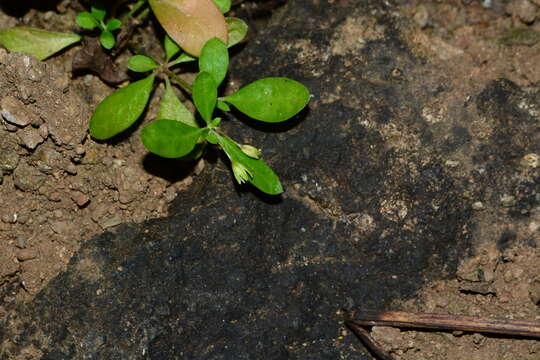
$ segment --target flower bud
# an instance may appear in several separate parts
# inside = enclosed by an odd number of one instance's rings
[[[245,181],[249,181],[252,176],[252,175],[248,169],[241,163],[235,161],[231,161],[232,168],[234,176],[237,182],[240,184],[244,183]]]
[[[248,156],[255,159],[259,159],[261,155],[261,150],[254,147],[250,145],[240,145],[240,149]]]

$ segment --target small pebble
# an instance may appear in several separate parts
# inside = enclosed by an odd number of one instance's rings
[[[30,260],[37,258],[37,252],[33,249],[22,249],[17,252],[17,259],[22,262]]]
[[[423,5],[419,5],[416,10],[415,14],[414,15],[414,20],[416,23],[420,28],[426,28],[429,22],[429,13],[427,7]]]
[[[33,150],[40,144],[45,140],[41,135],[39,129],[31,128],[33,127],[29,127],[16,132],[19,139],[19,144],[25,147],[30,150]]]
[[[33,121],[29,115],[25,110],[25,105],[18,100],[12,96],[5,96],[0,102],[0,106],[1,108],[0,113],[5,121],[17,126],[24,127],[31,123]]]
[[[529,167],[536,168],[538,167],[540,163],[540,159],[538,155],[534,153],[529,153],[522,158],[522,165],[525,166]]]
[[[11,172],[15,170],[19,163],[20,157],[17,153],[17,152],[12,149],[0,149],[0,170],[4,170],[4,172]]]
[[[112,227],[113,227],[122,223],[122,220],[120,216],[116,216],[117,215],[107,218],[100,222],[99,223],[100,226],[105,229]]]
[[[20,249],[22,249],[26,248],[26,241],[25,237],[21,236],[18,236],[16,239],[16,247]]]
[[[77,170],[76,165],[72,164],[68,164],[64,169],[69,175],[75,175],[77,174]]]
[[[477,211],[485,209],[484,208],[484,204],[481,202],[479,201],[477,201],[472,204],[472,209]]]
[[[57,192],[50,192],[45,194],[48,200],[53,202],[57,202],[61,201],[62,197],[61,193]]]
[[[85,154],[86,152],[86,150],[84,146],[82,145],[77,145],[74,150],[77,155],[81,156]]]
[[[511,195],[505,194],[501,197],[500,201],[502,206],[505,207],[510,207],[514,205],[515,205],[515,197]]]
[[[81,192],[77,191],[74,191],[71,196],[72,200],[76,203],[78,207],[83,207],[87,205],[90,201],[90,198],[85,194]]]

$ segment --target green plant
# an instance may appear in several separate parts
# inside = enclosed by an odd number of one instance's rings
[[[82,12],[77,14],[76,19],[76,23],[81,27],[88,30],[92,30],[96,28],[100,29],[100,34],[99,39],[102,46],[107,49],[112,49],[116,42],[116,40],[112,32],[120,28],[122,24],[120,20],[115,18],[110,19],[105,23],[106,11],[95,7],[92,7],[90,12]]]
[[[309,103],[310,93],[304,86],[295,80],[279,77],[263,78],[245,86],[230,95],[218,97],[219,89],[228,72],[229,60],[228,48],[240,42],[247,34],[247,26],[242,20],[223,16],[231,7],[231,0],[147,0],[150,7],[168,35],[164,38],[165,57],[162,62],[143,55],[132,56],[127,63],[129,69],[138,73],[149,73],[143,78],[113,92],[97,105],[89,126],[91,136],[98,140],[106,140],[126,130],[138,120],[150,100],[156,81],[164,81],[165,87],[155,121],[145,126],[141,132],[142,144],[151,152],[165,158],[178,158],[195,159],[201,156],[208,145],[216,146],[223,150],[230,161],[234,177],[239,184],[248,182],[267,194],[280,194],[283,189],[278,177],[262,159],[260,150],[251,145],[238,143],[229,137],[220,126],[222,118],[219,114],[230,111],[230,105],[255,120],[270,123],[277,123],[289,119],[301,111]],[[28,36],[34,30],[15,28],[0,30],[0,43],[13,51],[37,52],[35,47],[29,51]],[[87,28],[99,27],[104,33],[121,24],[117,22],[102,23],[106,13],[92,9],[91,13],[80,13],[77,17],[78,24]],[[74,37],[68,37],[71,43],[56,33],[50,33],[47,41],[51,44],[46,51],[41,51],[39,58],[46,58],[56,51],[78,40]],[[181,64],[197,60],[199,70],[192,85],[182,77]],[[179,86],[190,95],[199,116],[192,114],[177,97],[172,84]],[[131,15],[145,4],[146,0],[139,0],[130,11]]]

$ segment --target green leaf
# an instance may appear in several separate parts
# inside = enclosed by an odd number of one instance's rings
[[[120,133],[128,128],[139,118],[147,104],[153,85],[155,75],[152,74],[147,77],[117,90],[105,98],[96,108],[90,122],[90,135],[96,139],[101,140],[110,138]]]
[[[206,43],[202,49],[199,59],[199,67],[200,71],[204,71],[211,74],[217,86],[222,82],[226,75],[229,63],[229,59],[227,47],[219,38],[213,38]]]
[[[99,21],[103,21],[105,17],[106,13],[106,11],[95,7],[91,7],[91,13],[94,18]]]
[[[221,118],[217,117],[213,119],[208,126],[209,128],[218,127],[221,122]]]
[[[242,151],[235,142],[222,136],[218,136],[218,141],[223,150],[225,151],[232,163],[235,162],[242,165],[246,169],[250,176],[247,180],[260,190],[271,195],[276,195],[282,193],[283,189],[278,177],[268,165],[259,159],[251,158]]]
[[[175,93],[172,87],[168,78],[166,78],[165,92],[164,92],[157,115],[157,119],[169,119],[179,121],[194,127],[198,127],[198,126],[193,115],[182,103],[178,98]]]
[[[118,29],[121,28],[122,24],[122,23],[119,19],[113,18],[114,19],[110,19],[106,24],[105,29],[109,31],[113,31]]]
[[[227,27],[224,16],[211,0],[148,0],[153,12],[160,23],[170,37],[186,52],[194,56],[199,56],[201,50],[205,43],[210,39],[216,37],[227,43],[228,34]]]
[[[231,7],[231,0],[213,0],[213,1],[215,4],[223,14],[229,11]]]
[[[113,48],[116,42],[113,34],[109,31],[102,31],[102,33],[100,35],[100,42],[101,44],[104,48],[109,50]]]
[[[96,28],[98,25],[98,23],[94,17],[88,12],[82,12],[77,14],[76,19],[76,23],[82,28],[90,30]]]
[[[153,122],[143,128],[141,132],[141,138],[144,145],[150,152],[165,158],[178,158],[188,154],[193,150],[199,138],[205,131],[205,129],[190,126],[176,120],[162,119]]]
[[[221,110],[226,112],[230,111],[230,108],[228,104],[220,100],[217,100],[217,102],[216,107]]]
[[[166,62],[167,62],[171,59],[180,51],[180,47],[167,35],[165,35],[164,44],[164,46],[166,54]]]
[[[186,53],[182,53],[178,58],[169,64],[169,67],[171,67],[180,63],[188,62],[196,60],[196,58],[191,56]]]
[[[232,47],[232,46],[237,44],[242,41],[245,37],[247,33],[248,29],[248,25],[241,19],[232,17],[227,17],[226,21],[228,29],[228,37],[229,35],[228,43],[228,47]]]
[[[143,55],[136,55],[131,57],[128,61],[127,65],[129,69],[135,72],[144,72],[152,70],[160,66],[159,65],[159,64],[151,58]]]
[[[214,144],[214,145],[218,143],[218,139],[216,133],[212,131],[209,131],[205,136],[205,138],[209,143]]]
[[[212,114],[216,105],[217,99],[217,86],[213,78],[209,73],[205,72],[200,72],[196,78],[194,84],[193,83],[192,96],[193,100],[196,107],[199,112],[204,120],[208,123],[211,121]]]
[[[242,88],[236,92],[222,99],[223,100],[233,105],[239,110],[249,116],[257,120],[274,123],[284,121],[295,115],[305,107],[309,101],[310,95],[308,90],[305,86],[298,82],[288,78],[275,77],[273,78],[264,78],[256,81]]]
[[[0,30],[0,44],[10,51],[28,53],[33,55],[40,60],[43,60],[66,47],[77,42],[82,38],[76,34],[52,32],[39,29],[24,27],[15,27]]]

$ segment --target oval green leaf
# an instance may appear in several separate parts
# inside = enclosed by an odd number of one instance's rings
[[[135,72],[144,72],[152,70],[158,67],[159,65],[158,63],[151,58],[143,55],[136,55],[131,57],[128,61],[127,65],[129,69]]]
[[[122,24],[122,23],[119,19],[113,18],[108,21],[105,27],[107,31],[113,31],[118,29],[121,28]]]
[[[94,16],[88,12],[82,12],[77,14],[76,19],[76,23],[81,27],[85,29],[91,30],[98,26],[98,23]]]
[[[120,133],[128,128],[137,120],[144,110],[152,90],[155,76],[156,75],[152,74],[147,77],[115,91],[105,98],[96,108],[90,122],[90,135],[96,139],[101,140],[110,138]]]
[[[43,60],[66,47],[79,41],[82,38],[76,34],[72,34],[46,31],[39,29],[24,27],[13,27],[15,28],[3,29],[0,30],[0,44],[10,51],[28,53],[34,56],[40,60]]]
[[[141,132],[141,139],[145,147],[151,152],[165,158],[179,158],[185,156],[193,150],[199,138],[203,133],[205,129],[196,128],[175,120],[161,119],[153,122],[143,128]]]
[[[113,48],[116,42],[113,34],[109,31],[102,31],[100,35],[100,42],[101,44],[104,48],[109,50]]]
[[[251,183],[260,190],[271,195],[277,195],[283,192],[283,189],[278,177],[270,167],[260,159],[251,158],[242,151],[235,142],[222,136],[218,136],[218,140],[219,144],[226,153],[231,161],[234,161],[243,165],[251,175],[248,180]]]
[[[193,85],[192,93],[192,97],[195,105],[204,120],[209,124],[217,101],[217,86],[212,76],[206,72],[200,72],[197,76]]]
[[[227,17],[226,21],[228,29],[228,47],[232,47],[242,41],[245,37],[248,31],[248,26],[242,19],[231,17]]]
[[[211,74],[217,86],[222,82],[226,75],[229,63],[229,57],[227,47],[224,42],[217,38],[212,38],[203,46],[199,59],[199,70],[207,72]]]
[[[257,120],[273,123],[285,121],[295,115],[305,107],[309,101],[310,95],[308,90],[305,86],[298,82],[288,78],[275,77],[273,78],[264,78],[256,81],[242,88],[236,92],[222,99],[223,100],[233,105],[239,110],[249,116]]]
[[[182,103],[178,98],[175,93],[172,87],[168,78],[166,78],[166,82],[165,89],[160,105],[157,115],[157,119],[170,119],[182,122],[186,124],[194,127],[198,127],[198,126],[193,115]]]
[[[103,21],[106,15],[106,11],[96,7],[91,7],[91,13],[94,18],[100,21]]]
[[[228,31],[224,16],[213,2],[212,0],[149,0],[149,3],[156,17],[169,36],[185,51],[194,56],[199,56],[201,50],[205,43],[210,39],[216,37],[227,43],[228,39]]]

